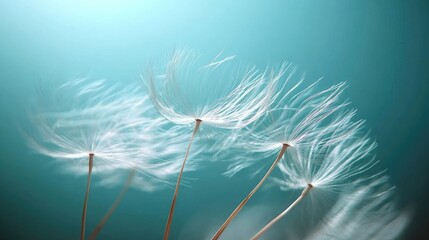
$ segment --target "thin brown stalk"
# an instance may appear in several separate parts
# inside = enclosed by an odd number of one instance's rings
[[[274,169],[277,164],[284,154],[286,150],[289,145],[284,143],[277,157],[273,163],[264,176],[254,188],[247,196],[235,209],[230,215],[227,219],[212,238],[212,240],[217,240],[221,235],[230,223],[236,216],[239,212],[245,205],[266,180]]]
[[[174,212],[177,197],[180,183],[183,172],[189,153],[193,140],[201,124],[202,120],[198,119],[196,119],[194,129],[187,148],[183,162],[181,168],[177,181],[174,194],[171,205],[164,235],[164,240],[168,240],[171,224]]]
[[[252,238],[252,240],[256,240],[260,237],[273,225],[285,215],[294,207],[303,199],[305,198],[305,197],[310,191],[313,187],[311,184],[308,184],[299,197],[287,208],[280,214],[265,226],[255,235]]]
[[[133,169],[129,174],[126,182],[123,187],[121,191],[108,211],[93,231],[88,239],[91,240],[95,240],[102,229],[111,216],[122,201],[130,186],[132,182],[132,180],[136,173],[136,169]]]
[[[88,175],[86,192],[84,202],[82,217],[81,224],[81,234],[80,239],[83,240],[84,240],[85,236],[85,230],[86,216],[88,199],[90,187],[90,183],[92,170],[93,166],[93,161],[94,153],[89,153],[89,166]]]

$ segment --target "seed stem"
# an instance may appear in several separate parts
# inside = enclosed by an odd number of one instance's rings
[[[196,119],[194,129],[188,145],[182,165],[178,177],[176,184],[175,190],[172,201],[166,226],[164,234],[164,240],[168,240],[171,225],[177,198],[180,183],[183,172],[189,153],[192,143],[197,132],[201,124],[202,120],[198,119]]]
[[[263,234],[273,225],[285,215],[294,207],[303,199],[304,199],[313,187],[311,184],[308,184],[299,197],[287,208],[275,218],[260,230],[257,234],[252,237],[252,240],[257,240]]]
[[[121,191],[108,211],[101,220],[93,231],[88,239],[91,240],[95,240],[102,229],[111,216],[122,201],[130,186],[132,182],[132,180],[136,173],[136,169],[133,169],[129,174],[126,182],[123,187]]]
[[[212,240],[217,240],[221,235],[230,223],[236,216],[239,212],[250,199],[266,180],[274,169],[277,164],[282,157],[289,146],[288,144],[283,144],[283,145],[277,157],[273,163],[264,176],[254,188],[247,196],[236,208],[230,215],[227,219],[212,238]]]
[[[92,170],[93,166],[93,161],[94,153],[89,153],[89,166],[87,184],[86,192],[84,202],[82,217],[81,224],[81,234],[80,239],[83,240],[84,240],[85,236],[85,230],[86,216],[88,199],[90,187],[90,183]]]

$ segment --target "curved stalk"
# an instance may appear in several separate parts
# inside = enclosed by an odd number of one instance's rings
[[[85,230],[86,216],[88,199],[90,187],[90,183],[92,170],[93,166],[93,161],[94,153],[89,153],[89,166],[88,175],[86,192],[84,202],[82,217],[81,224],[81,234],[80,239],[83,240],[84,240],[85,234]]]
[[[108,211],[101,220],[91,234],[88,239],[91,240],[95,240],[100,232],[113,213],[122,201],[122,200],[127,192],[132,182],[132,180],[136,173],[136,169],[133,169],[129,174],[126,182],[123,187],[121,191]]]
[[[193,140],[199,128],[202,121],[203,120],[197,119],[196,118],[194,129],[187,148],[183,162],[181,168],[176,184],[175,190],[172,201],[166,226],[166,228],[164,234],[164,240],[168,240],[169,232],[170,232],[170,228],[174,212],[177,197],[183,171],[186,163]]]
[[[254,194],[261,186],[265,181],[274,169],[277,164],[284,154],[286,150],[289,145],[284,143],[277,157],[273,163],[264,176],[254,188],[247,196],[236,208],[230,215],[227,219],[212,238],[212,240],[217,240],[221,235],[230,223],[235,217],[238,213],[250,199]]]
[[[305,197],[310,191],[313,187],[311,184],[308,184],[299,197],[287,208],[280,214],[265,226],[255,235],[252,238],[252,240],[257,240],[263,234],[273,225],[285,215],[294,207],[303,199],[305,198]]]

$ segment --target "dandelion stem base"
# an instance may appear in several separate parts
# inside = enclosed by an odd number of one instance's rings
[[[136,169],[133,169],[129,174],[126,182],[123,187],[121,191],[108,211],[101,220],[91,234],[88,239],[91,240],[95,240],[102,229],[111,216],[122,201],[129,188],[136,173]]]
[[[277,164],[284,154],[286,150],[289,145],[284,143],[277,157],[273,163],[264,176],[254,188],[247,196],[236,208],[230,215],[226,221],[223,224],[212,238],[212,240],[217,240],[221,235],[230,223],[236,216],[239,212],[250,199],[266,180],[274,169]]]
[[[85,230],[86,216],[88,199],[90,188],[90,184],[91,176],[93,165],[93,159],[94,155],[95,154],[91,153],[89,155],[89,166],[87,184],[86,192],[84,202],[82,217],[81,224],[81,234],[80,239],[83,240],[84,240],[85,236]]]
[[[202,120],[198,119],[196,119],[194,129],[187,148],[185,155],[177,181],[171,205],[164,235],[164,240],[168,240],[169,232],[170,232],[170,228],[174,212],[177,197],[183,171],[187,160],[192,143],[199,128],[201,124]]]
[[[299,197],[287,208],[280,214],[265,226],[255,235],[252,238],[252,240],[257,240],[263,234],[273,225],[285,215],[294,207],[303,199],[305,198],[305,197],[310,191],[313,187],[311,184],[308,184]]]

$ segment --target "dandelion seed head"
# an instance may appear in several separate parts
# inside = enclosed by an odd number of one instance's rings
[[[296,78],[296,69],[290,64],[283,64],[276,74],[272,73],[274,81],[275,94],[270,104],[270,109],[260,118],[245,128],[238,130],[228,142],[228,144],[219,143],[218,148],[222,152],[232,149],[233,152],[252,152],[257,154],[250,157],[240,155],[239,157],[231,156],[221,156],[224,158],[229,158],[232,162],[225,174],[230,177],[239,171],[265,159],[272,158],[278,153],[284,144],[289,145],[286,153],[293,149],[309,149],[317,138],[318,144],[332,145],[341,140],[342,134],[346,135],[350,128],[359,126],[362,122],[352,123],[351,119],[356,114],[354,110],[345,110],[348,102],[340,102],[340,96],[346,85],[343,83],[337,84],[321,91],[317,91],[319,81],[313,83],[304,87],[304,76]],[[334,132],[340,132],[336,134],[337,138],[331,137]]]
[[[295,149],[291,148],[288,155],[286,154],[278,165],[283,177],[275,181],[286,189],[304,188],[306,184],[312,184],[315,189],[334,192],[338,192],[356,178],[360,176],[371,168],[376,162],[373,152],[376,146],[375,142],[370,139],[368,135],[363,135],[360,133],[363,127],[361,124],[356,125],[353,121],[345,125],[336,125],[337,130],[332,132],[329,139],[322,135],[322,140],[316,138],[311,146],[305,149]],[[331,144],[331,140],[339,138],[340,135],[342,140],[335,140],[336,145]]]
[[[141,91],[138,87],[132,86],[126,87],[117,85],[109,86],[104,80],[98,81],[92,81],[88,79],[75,79],[64,84],[52,91],[38,95],[36,103],[33,107],[30,116],[33,128],[27,136],[28,145],[38,153],[56,159],[69,172],[80,175],[87,174],[88,157],[93,153],[94,159],[94,173],[103,176],[103,184],[111,184],[126,172],[135,169],[138,173],[133,182],[140,189],[147,185],[147,190],[159,189],[163,185],[169,185],[170,178],[180,169],[180,160],[178,156],[183,150],[187,140],[182,133],[185,129],[181,126],[174,126],[158,114],[149,101],[148,97],[141,95]],[[58,95],[66,101],[56,101]],[[195,169],[191,163],[187,170]]]
[[[350,186],[343,189],[340,197],[329,211],[324,215],[322,220],[315,229],[306,236],[305,239],[331,239],[334,237],[340,239],[397,239],[409,222],[410,214],[406,211],[399,211],[396,209],[394,195],[394,187],[390,186],[387,176],[379,175],[374,178],[357,179],[357,184],[350,184]],[[365,182],[365,184],[360,183]]]
[[[200,64],[199,58],[193,53],[185,50],[180,50],[173,53],[162,74],[155,73],[153,67],[148,68],[147,76],[142,77],[147,93],[155,107],[165,118],[177,124],[191,124],[197,119],[202,121],[202,126],[207,125],[214,128],[229,129],[237,129],[246,126],[263,115],[268,108],[272,95],[265,74],[260,72],[255,68],[251,68],[243,73],[232,74],[230,70],[231,62],[236,56],[221,57],[221,53],[208,64]]]

